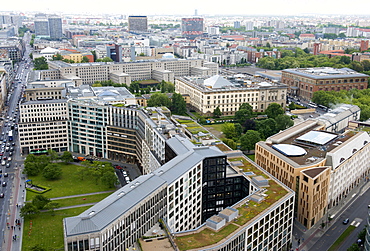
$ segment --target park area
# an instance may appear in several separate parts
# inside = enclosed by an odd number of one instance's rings
[[[93,204],[100,201],[111,194],[114,190],[98,179],[91,178],[87,172],[83,173],[80,165],[72,164],[55,163],[61,168],[62,172],[61,176],[57,179],[51,180],[46,178],[42,175],[33,176],[29,176],[29,183],[39,186],[50,188],[47,192],[42,193],[41,195],[52,201],[56,206],[52,209],[40,210],[39,213],[27,215],[24,219],[23,231],[22,250],[28,251],[29,250],[64,250],[63,233],[63,218],[75,216],[88,209]],[[27,189],[26,199],[29,203],[35,199],[39,194],[31,191]]]

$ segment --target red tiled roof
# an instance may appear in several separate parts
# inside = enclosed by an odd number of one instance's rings
[[[314,34],[300,34],[299,38],[300,37],[315,37]]]

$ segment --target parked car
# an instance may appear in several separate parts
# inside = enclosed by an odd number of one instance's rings
[[[4,198],[4,193],[0,193],[0,198]]]
[[[1,163],[2,166],[5,166],[6,164],[5,160],[4,159]]]
[[[8,177],[8,173],[4,173],[4,177]]]
[[[6,182],[2,182],[2,187],[6,187],[7,185],[7,183]]]
[[[345,225],[349,223],[349,218],[346,218],[343,222],[344,226]]]

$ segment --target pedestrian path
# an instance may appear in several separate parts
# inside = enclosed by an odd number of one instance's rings
[[[103,191],[90,193],[82,194],[73,195],[65,196],[60,197],[50,198],[50,200],[55,200],[64,199],[73,198],[86,196],[99,194],[110,193],[117,191],[115,190],[110,190],[108,191]]]

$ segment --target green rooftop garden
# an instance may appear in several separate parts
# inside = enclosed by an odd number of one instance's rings
[[[260,175],[267,179],[268,179],[268,176],[262,171],[256,167],[251,163],[246,160],[245,158],[240,157],[238,158],[233,158],[227,159],[231,162],[237,161],[241,161],[243,164],[243,166],[237,166],[237,168],[243,169],[243,172],[252,172],[258,176]]]
[[[238,208],[239,212],[239,217],[232,223],[230,223],[217,232],[208,228],[204,228],[203,230],[198,233],[195,233],[183,236],[175,237],[175,241],[177,245],[180,250],[186,250],[199,248],[215,244],[228,236],[247,223],[252,219],[261,213],[283,197],[289,192],[278,184],[278,183],[273,180],[269,180],[269,187],[266,187],[267,191],[264,193],[267,195],[261,203],[258,203],[253,201],[249,201],[247,205],[244,204]],[[244,163],[243,170],[252,171],[258,175],[262,175],[267,178],[268,178],[263,172],[258,169],[248,162],[243,158],[233,158],[228,161],[241,161]]]
[[[175,241],[177,245],[180,250],[186,250],[208,246],[214,244],[218,242],[235,231],[235,230],[239,228],[239,226],[232,224],[230,224],[225,227],[220,230],[221,231],[216,232],[207,228],[206,228],[198,233],[184,236],[176,237]]]

